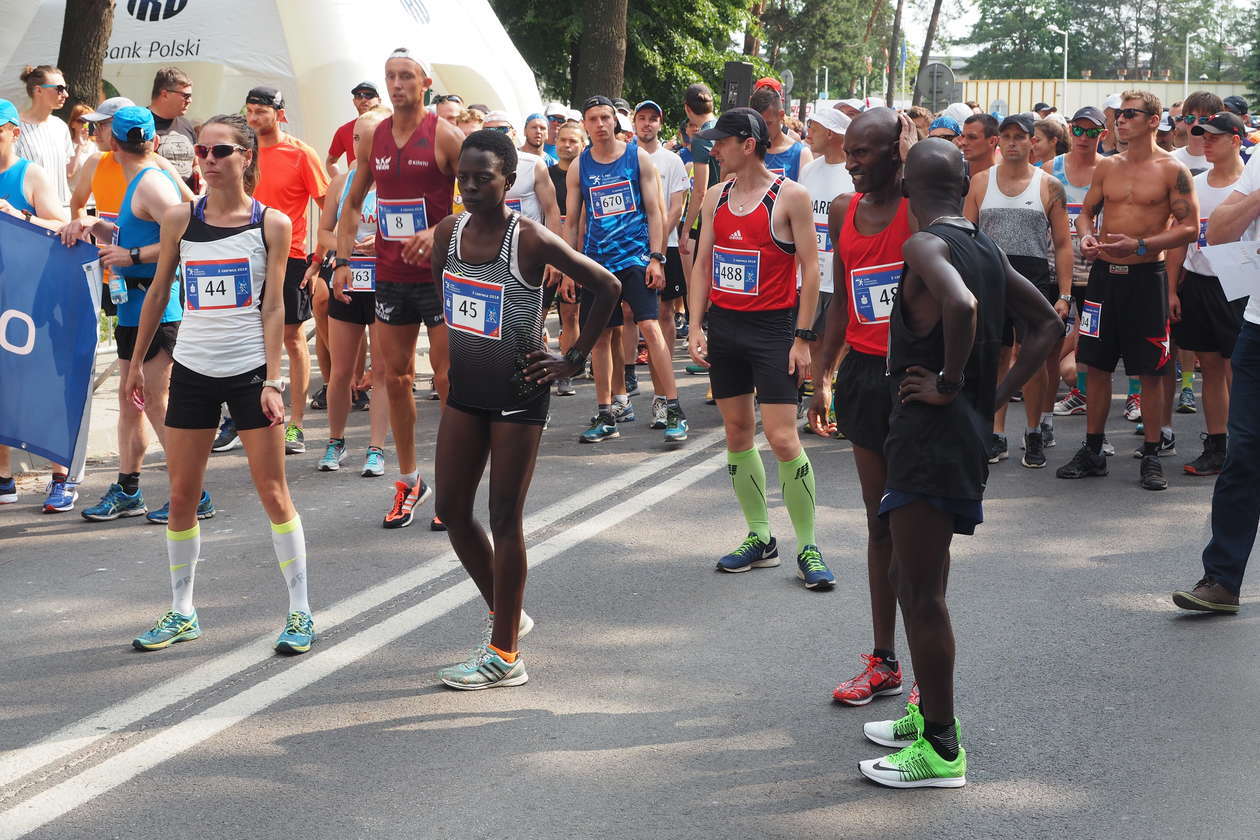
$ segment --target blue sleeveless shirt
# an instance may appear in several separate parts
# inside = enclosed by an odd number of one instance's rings
[[[803,143],[797,141],[788,149],[779,153],[767,153],[764,161],[765,167],[775,174],[780,174],[793,181],[799,181],[801,152],[804,147]]]
[[[587,214],[584,253],[612,273],[631,266],[645,267],[648,261],[649,237],[639,178],[639,146],[627,143],[624,156],[609,164],[600,163],[593,158],[589,147],[582,152],[579,161],[579,177]]]
[[[143,169],[129,182],[118,213],[116,245],[128,249],[142,247],[160,242],[160,223],[138,218],[131,210],[135,189],[148,171],[159,171],[175,185],[174,177],[169,173],[157,167],[150,166]],[[138,327],[146,289],[128,285],[128,300],[117,307],[118,326]],[[162,314],[161,323],[178,322],[182,320],[183,310],[179,288],[179,281],[177,277],[173,282],[170,299]],[[138,265],[129,265],[114,269],[123,277],[144,280],[154,278],[157,263],[145,263]]]
[[[12,166],[0,173],[0,198],[7,200],[16,210],[35,213],[35,208],[25,197],[23,189],[27,170],[30,162],[23,158],[19,158]]]

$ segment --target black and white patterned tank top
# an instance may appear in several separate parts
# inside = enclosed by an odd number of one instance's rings
[[[456,403],[479,409],[512,409],[538,396],[547,386],[527,387],[520,376],[527,354],[544,348],[542,337],[543,326],[542,285],[531,285],[523,279],[518,262],[519,214],[512,213],[496,258],[486,263],[468,263],[461,257],[460,240],[471,215],[466,212],[459,216],[450,240],[442,282],[444,314],[448,329],[450,353],[450,398]]]

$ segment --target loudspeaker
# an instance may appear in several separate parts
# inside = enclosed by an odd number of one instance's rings
[[[747,107],[752,92],[753,76],[753,65],[745,62],[725,62],[724,75],[720,107],[720,112],[736,107]]]

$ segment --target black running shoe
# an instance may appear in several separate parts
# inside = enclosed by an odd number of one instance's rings
[[[353,393],[353,399],[352,406],[355,410],[362,411],[367,411],[370,407],[370,396],[368,391],[364,390],[355,390]]]
[[[327,386],[323,385],[312,397],[310,401],[310,408],[314,410],[325,410],[327,407]]]
[[[1202,434],[1204,441],[1204,449],[1200,457],[1184,465],[1183,469],[1187,474],[1202,476],[1215,475],[1221,472],[1224,465],[1226,450],[1224,446],[1217,446],[1212,439]]]
[[[988,455],[988,462],[993,465],[1009,457],[1008,444],[1007,439],[1005,435],[995,433],[991,435],[991,440]]]
[[[1021,462],[1024,467],[1032,469],[1039,469],[1046,467],[1046,460],[1043,449],[1043,438],[1041,432],[1024,432],[1024,453]]]
[[[1057,477],[1063,479],[1079,479],[1089,477],[1099,477],[1108,475],[1108,468],[1105,456],[1093,453],[1087,446],[1082,446],[1068,463],[1060,467],[1056,472]]]
[[[1167,489],[1168,484],[1163,474],[1161,463],[1158,456],[1150,455],[1142,457],[1140,469],[1140,483],[1143,489],[1155,491]]]

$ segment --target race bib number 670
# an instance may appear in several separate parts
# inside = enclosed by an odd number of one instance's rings
[[[590,188],[590,197],[593,217],[598,218],[610,217],[637,210],[633,189],[629,180],[623,180],[612,183],[596,186]]]

